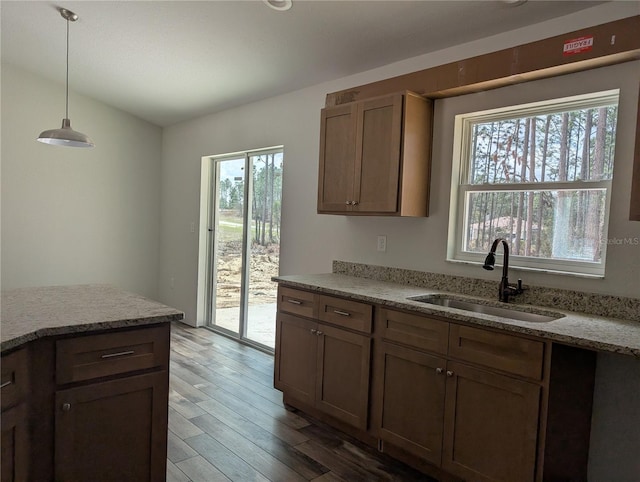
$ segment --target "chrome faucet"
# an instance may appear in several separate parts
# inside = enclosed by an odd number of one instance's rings
[[[501,242],[503,246],[503,267],[502,278],[499,287],[498,297],[500,301],[507,303],[510,296],[514,296],[523,293],[522,280],[518,279],[517,285],[510,285],[508,279],[509,247],[507,241],[502,238],[496,238],[484,262],[483,268],[487,270],[494,270],[495,260],[495,253],[499,242]]]

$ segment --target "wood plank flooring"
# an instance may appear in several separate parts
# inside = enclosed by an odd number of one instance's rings
[[[179,322],[172,325],[167,481],[213,482],[218,481],[293,481],[339,482],[345,481],[427,481],[431,479],[407,466],[331,428],[284,409],[281,393],[273,388],[273,356],[243,345],[203,328],[192,328]]]

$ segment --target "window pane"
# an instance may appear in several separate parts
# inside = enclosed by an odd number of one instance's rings
[[[466,210],[463,243],[463,251],[487,253],[494,239],[501,237],[509,242],[512,254],[537,258],[597,262],[601,261],[604,229],[606,190],[607,189],[591,189],[528,191],[482,191],[468,192],[466,196]]]
[[[469,130],[469,184],[567,181],[586,180],[608,180],[612,178],[617,114],[617,104],[556,113],[472,123]]]

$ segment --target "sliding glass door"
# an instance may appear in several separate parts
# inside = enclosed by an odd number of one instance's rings
[[[242,153],[230,156],[213,157],[209,225],[210,260],[208,325],[213,329],[272,350],[275,342],[275,316],[277,288],[270,278],[278,274],[280,237],[280,214],[282,183],[283,155],[282,148]]]

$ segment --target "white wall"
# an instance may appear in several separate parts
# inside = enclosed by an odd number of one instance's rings
[[[73,128],[90,136],[97,145],[93,150],[50,146],[34,141],[41,131],[59,127],[64,113],[64,85],[53,83],[10,65],[2,64],[1,229],[1,289],[30,286],[93,283],[108,283],[151,297],[157,297],[160,219],[160,188],[161,128],[76,93],[70,92],[70,116]]]
[[[200,165],[202,156],[284,144],[285,154],[282,218],[281,274],[329,272],[334,259],[493,279],[495,275],[479,269],[445,262],[451,159],[451,144],[439,121],[434,142],[431,205],[431,217],[419,219],[317,215],[316,208],[320,110],[327,93],[547,37],[636,14],[637,7],[630,2],[600,5],[573,15],[457,47],[418,57],[232,110],[182,123],[165,129],[163,139],[162,182],[162,224],[159,291],[162,300],[186,312],[186,322],[195,323],[198,270],[198,234],[189,232],[190,223],[199,221]],[[629,192],[637,86],[630,88],[636,75],[627,84],[620,110],[622,132],[617,147],[610,237],[640,237],[640,223],[628,221]],[[607,261],[607,276],[603,281],[539,274],[522,276],[527,283],[638,297],[637,285],[628,280],[640,281],[640,246],[611,246]],[[376,237],[380,233],[388,236],[387,253],[376,252]],[[555,80],[544,81],[540,95],[553,95]],[[518,90],[515,99],[531,90],[531,84],[509,88]]]
[[[450,142],[441,131],[435,137],[431,216],[426,219],[375,218],[316,215],[316,206],[320,110],[328,93],[591,26],[638,14],[636,2],[618,2],[599,6],[541,24],[389,65],[384,67],[170,127],[164,130],[162,158],[162,223],[159,289],[161,300],[186,312],[186,321],[196,325],[196,315],[198,264],[198,233],[190,233],[190,223],[199,221],[201,156],[283,144],[285,149],[282,217],[281,274],[329,272],[335,259],[494,279],[491,273],[445,262],[451,161]],[[638,438],[621,438],[616,431],[620,424],[620,414],[638,414],[637,395],[632,391],[640,380],[640,361],[623,357],[599,356],[589,479],[596,482],[614,480],[631,481],[637,467],[633,454],[640,453]],[[633,140],[631,130],[635,123],[638,71],[630,82],[627,78],[620,110],[621,137],[616,150],[616,162],[609,237],[640,237],[640,223],[627,221]],[[606,274],[604,281],[540,274],[522,276],[530,283],[596,292],[638,297],[640,282],[640,247],[620,246],[609,250]],[[376,234],[388,235],[387,253],[376,252]],[[633,431],[640,432],[637,418],[628,417]],[[546,81],[545,92],[554,92],[554,81]],[[609,379],[627,380],[623,383],[608,384]],[[610,458],[611,453],[624,454],[620,459]],[[620,67],[629,75],[631,64]],[[176,286],[169,285],[172,277]],[[633,92],[628,86],[635,83]]]

